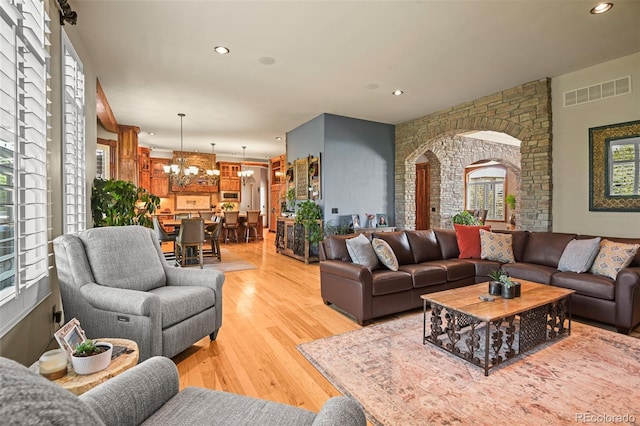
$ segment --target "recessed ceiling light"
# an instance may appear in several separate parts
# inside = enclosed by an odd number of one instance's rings
[[[605,2],[601,3],[600,3],[589,11],[592,14],[600,14],[604,13],[608,11],[613,7],[613,3]]]
[[[229,49],[223,46],[216,46],[214,49],[215,52],[221,55],[224,55],[229,53],[230,51]]]
[[[151,136],[155,136],[155,133],[153,132],[148,132],[148,135]]]
[[[391,93],[395,96],[399,96],[403,94],[404,92],[402,90],[396,89],[398,90],[395,90]]]
[[[275,140],[280,141],[282,140],[282,137],[279,136],[275,138]]]

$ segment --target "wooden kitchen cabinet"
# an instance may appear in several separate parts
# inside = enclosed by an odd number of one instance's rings
[[[240,178],[238,177],[238,173],[241,169],[241,163],[223,162],[218,162],[218,168],[220,171],[220,191],[240,191]]]
[[[143,147],[138,147],[138,184],[137,186],[145,189],[151,193],[151,183],[150,178],[151,174],[150,157],[150,149]]]
[[[169,196],[169,177],[164,171],[164,166],[169,164],[169,159],[163,158],[151,158],[151,166],[150,189],[150,193],[159,197],[165,197]]]

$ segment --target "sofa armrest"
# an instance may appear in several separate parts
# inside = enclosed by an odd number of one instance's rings
[[[176,366],[170,359],[157,356],[150,359],[82,394],[78,397],[94,410],[107,426],[134,425],[139,425],[177,394],[179,390],[179,378]]]
[[[320,263],[320,268],[321,272],[325,272],[348,279],[363,282],[367,281],[372,282],[372,272],[365,266],[349,262],[338,260],[327,260]]]
[[[215,292],[220,295],[225,278],[224,273],[220,271],[213,270],[182,268],[167,266],[165,270],[168,286],[198,286],[207,287],[211,289]]]
[[[141,316],[150,316],[153,314],[160,314],[160,301],[157,295],[147,292],[103,286],[94,283],[90,283],[81,286],[81,294],[93,308],[105,311]]]
[[[634,326],[640,319],[640,267],[628,267],[623,269],[617,274],[615,283],[616,323],[616,327],[620,330],[627,330]]]
[[[326,402],[316,416],[312,424],[314,426],[354,425],[355,426],[359,425],[364,426],[367,424],[365,415],[361,406],[354,400],[348,397],[333,397]]]

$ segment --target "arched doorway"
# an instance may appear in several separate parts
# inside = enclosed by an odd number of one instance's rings
[[[551,179],[552,149],[551,118],[551,79],[542,79],[527,83],[496,93],[420,118],[396,125],[396,160],[395,164],[396,224],[399,228],[415,229],[415,185],[416,159],[428,151],[433,151],[441,162],[442,175],[440,205],[435,205],[431,196],[431,218],[431,227],[448,227],[450,220],[450,214],[460,208],[460,201],[463,196],[464,186],[463,176],[451,176],[452,172],[463,174],[460,157],[466,147],[450,142],[458,135],[473,131],[492,131],[501,132],[516,138],[522,142],[518,161],[502,158],[498,152],[493,152],[490,148],[481,156],[475,157],[471,155],[467,164],[484,159],[498,160],[506,166],[518,171],[519,205],[526,206],[526,211],[519,213],[518,228],[534,231],[548,231],[552,229],[551,211],[552,184]],[[432,167],[430,172],[432,188],[435,173]]]

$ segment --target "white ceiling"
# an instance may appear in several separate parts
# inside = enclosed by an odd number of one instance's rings
[[[284,134],[324,112],[386,123],[397,124],[536,79],[556,76],[640,51],[640,0],[616,0],[613,10],[601,16],[588,14],[595,0],[355,1],[250,1],[70,0],[70,4],[78,14],[77,30],[104,90],[119,124],[140,126],[140,144],[170,150],[179,149],[180,121],[176,113],[184,112],[184,150],[211,152],[210,143],[216,142],[216,154],[242,156],[241,145],[246,145],[247,159],[263,159],[285,152]],[[212,52],[216,45],[228,46],[232,53],[222,56]],[[401,97],[390,95],[394,89],[406,91]]]

